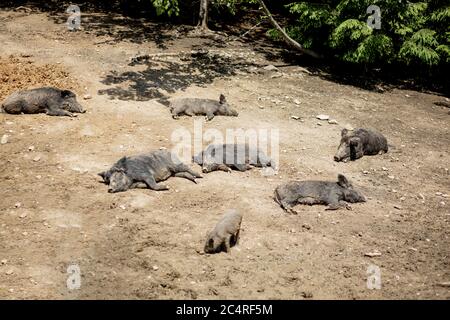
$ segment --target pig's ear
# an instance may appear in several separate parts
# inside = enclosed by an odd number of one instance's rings
[[[97,174],[104,179],[105,179],[106,173],[107,172],[101,172]]]
[[[214,239],[212,238],[211,237],[208,241],[208,247],[210,248],[214,248]]]
[[[343,137],[347,135],[348,131],[348,130],[344,128],[345,129],[342,129],[341,133],[341,137]]]
[[[61,93],[61,97],[63,98],[72,97],[76,97],[76,96],[72,91],[68,90],[62,90]]]
[[[224,95],[222,93],[219,98],[219,102],[222,104],[224,104],[226,101],[226,99]]]
[[[352,185],[344,175],[340,174],[338,174],[338,185],[339,185],[344,188],[351,188],[352,186]]]

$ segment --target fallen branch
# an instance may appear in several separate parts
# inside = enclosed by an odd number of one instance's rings
[[[272,15],[263,1],[264,0],[258,0],[264,11],[268,17],[271,23],[280,33],[282,37],[288,45],[301,52],[311,56],[315,58],[321,58],[321,55],[318,54],[311,50],[307,49],[306,49],[300,44],[289,36],[285,31],[277,22],[273,17]]]

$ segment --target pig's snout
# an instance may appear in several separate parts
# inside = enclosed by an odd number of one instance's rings
[[[334,157],[334,161],[339,162],[340,160],[340,159],[336,154]]]

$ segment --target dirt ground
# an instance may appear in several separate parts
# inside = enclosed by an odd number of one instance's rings
[[[40,13],[0,11],[0,101],[13,90],[52,84],[74,89],[88,112],[75,118],[0,114],[0,137],[7,134],[7,144],[0,144],[0,298],[9,299],[379,299],[450,299],[450,261],[449,229],[450,215],[450,140],[448,108],[435,106],[434,102],[446,99],[437,95],[396,89],[379,93],[333,82],[298,66],[283,66],[277,71],[264,71],[266,65],[285,65],[282,61],[268,60],[264,45],[253,46],[237,41],[192,37],[176,28],[141,35],[142,29],[128,29],[121,16],[88,15],[83,18],[83,32],[69,32],[61,19]],[[163,101],[169,97],[193,97],[217,98],[221,92],[239,112],[239,117],[218,117],[203,125],[203,129],[280,129],[280,155],[279,174],[266,177],[257,169],[241,173],[216,172],[206,175],[197,185],[181,178],[170,178],[167,182],[171,189],[162,193],[141,188],[111,195],[97,175],[121,157],[173,146],[171,134],[182,126],[193,133],[193,118],[172,119]],[[273,191],[278,184],[295,179],[334,179],[342,172],[367,195],[369,202],[352,205],[353,210],[325,211],[323,206],[297,207],[298,215],[287,214],[272,200]],[[366,157],[351,163],[333,162],[342,127],[375,127],[385,134],[394,147],[385,155]],[[202,250],[206,234],[226,210],[234,207],[244,213],[240,243],[229,254],[203,255]],[[372,264],[381,270],[381,290],[367,289],[367,270]],[[69,291],[67,267],[77,263],[81,273],[81,288]],[[338,124],[317,120],[317,114],[329,114]],[[151,58],[132,61],[132,57],[149,53]],[[371,252],[380,252],[374,257],[365,256]],[[83,100],[88,93],[93,99]]]

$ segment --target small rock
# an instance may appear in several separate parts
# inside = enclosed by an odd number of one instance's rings
[[[33,146],[29,146],[28,149],[28,151],[32,151],[36,148]]]
[[[312,226],[306,223],[305,222],[302,226],[302,228],[307,229],[305,230],[309,230],[313,227]]]
[[[263,68],[263,69],[267,71],[276,71],[279,69],[273,65],[268,65]]]
[[[15,206],[16,208],[20,208],[22,204],[20,202],[16,202],[18,203],[15,203]]]
[[[363,255],[369,257],[374,257],[381,256],[381,253],[377,251],[373,252],[368,252]]]
[[[26,214],[28,213],[24,212],[23,213],[19,215],[19,218],[23,219],[24,218],[28,215]]]
[[[36,162],[40,161],[41,157],[39,156],[37,156],[33,158],[33,161]]]
[[[402,210],[402,207],[398,205],[394,205],[393,207],[398,210]]]
[[[92,99],[92,96],[89,94],[87,94],[83,96],[83,99],[86,100]]]
[[[6,135],[3,135],[0,141],[1,144],[5,144],[8,143],[8,135],[4,134]]]
[[[362,173],[366,175],[367,174],[369,174],[369,171],[365,170],[362,172]]]
[[[290,118],[295,119],[293,120],[298,120],[301,118],[297,116],[291,116]]]
[[[7,259],[3,259],[0,261],[1,265],[6,265],[8,261]]]
[[[304,291],[306,292],[302,292],[301,295],[303,298],[308,299],[313,298],[313,293],[308,291]]]
[[[6,273],[5,271],[6,275],[11,275],[15,272],[11,269],[7,270]]]
[[[320,114],[316,116],[317,119],[322,120],[329,120],[330,118],[330,116],[328,115],[322,114]]]
[[[395,176],[389,175],[388,178],[392,180],[393,179],[395,179]]]
[[[155,271],[156,271],[160,268],[156,265],[155,265],[151,268]]]
[[[438,284],[439,286],[444,287],[450,287],[450,281],[448,282],[442,282]]]
[[[297,99],[295,99],[294,102],[296,105],[300,105],[300,101]]]
[[[332,124],[338,124],[337,120],[333,119],[331,119],[327,121],[329,122],[327,123]]]
[[[282,77],[282,73],[275,73],[277,74],[273,74],[271,77],[272,79],[277,78],[278,78]]]

